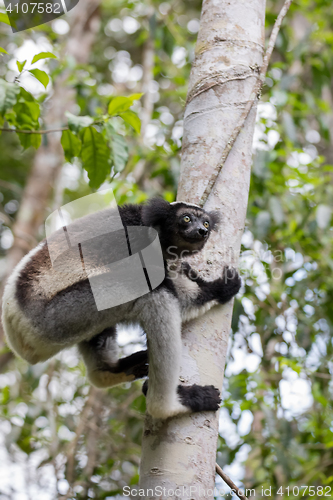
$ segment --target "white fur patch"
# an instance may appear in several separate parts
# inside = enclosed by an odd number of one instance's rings
[[[184,323],[199,317],[203,315],[210,310],[213,306],[218,305],[218,301],[214,300],[207,303],[200,307],[190,308],[192,307],[182,310],[182,322],[185,322]]]
[[[202,211],[203,210],[202,207],[199,206],[194,204],[181,201],[177,201],[169,203],[172,205],[181,204],[185,204],[187,206],[191,207],[196,208]]]
[[[183,405],[177,400],[177,396],[169,400],[169,401],[164,398],[158,398],[158,396],[151,400],[147,397],[147,411],[153,418],[158,419],[166,419],[178,415],[191,412],[190,408]]]
[[[183,274],[177,273],[174,278],[173,276],[172,281],[175,287],[180,301],[181,309],[181,316],[182,322],[187,322],[203,315],[207,312],[214,306],[218,304],[217,300],[213,300],[201,306],[193,306],[193,301],[197,298],[200,293],[200,287],[196,282],[191,280]]]
[[[193,300],[197,297],[200,292],[200,288],[196,282],[191,280],[183,274],[176,273],[178,274],[173,278],[172,277],[172,282],[176,289],[178,295],[181,301],[187,302],[188,299]]]

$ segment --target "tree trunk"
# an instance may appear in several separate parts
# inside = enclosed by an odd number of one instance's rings
[[[13,227],[14,242],[6,257],[6,277],[3,281],[0,292],[1,296],[6,279],[23,256],[37,244],[40,227],[44,221],[51,194],[63,164],[63,155],[59,133],[52,133],[43,137],[44,142],[36,153],[32,169],[29,175],[22,197],[18,214]],[[74,57],[78,64],[87,63],[96,32],[99,26],[99,18],[98,7],[101,0],[81,0],[79,5],[74,9],[71,24],[71,29],[65,48],[65,54]],[[65,70],[55,82],[52,96],[49,107],[45,111],[45,127],[51,129],[63,126],[66,111],[70,111],[74,104],[74,90],[66,82],[69,70]],[[0,373],[13,355],[8,352],[0,356]],[[0,330],[0,348],[4,346],[2,324]]]
[[[218,0],[204,0],[194,62],[191,73],[184,119],[184,130],[181,174],[177,199],[198,203],[212,173],[221,160],[222,153],[249,97],[258,75],[257,69],[261,66],[264,47],[265,0]],[[176,494],[170,494],[178,487],[181,498],[210,500],[213,496],[218,428],[218,416],[207,412],[172,419],[159,425],[146,418],[142,449],[141,480],[140,487],[145,489],[166,488],[159,498],[176,498]],[[253,108],[228,157],[204,208],[221,210],[222,221],[219,233],[213,236],[204,252],[191,259],[191,265],[204,275],[212,279],[221,275],[223,264],[237,265],[247,209],[251,162],[252,142],[256,112]],[[231,321],[233,302],[216,307],[200,319],[187,323],[183,329],[183,361],[181,381],[187,384],[213,384],[221,389]],[[148,493],[145,498],[157,498]]]

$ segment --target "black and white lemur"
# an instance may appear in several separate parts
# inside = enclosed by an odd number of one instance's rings
[[[239,290],[241,282],[238,273],[233,269],[224,268],[220,278],[210,282],[200,278],[186,262],[173,263],[173,272],[168,267],[168,251],[171,257],[192,254],[201,250],[207,241],[211,231],[217,229],[219,220],[217,212],[207,212],[198,206],[183,202],[168,203],[162,199],[153,199],[145,205],[126,205],[118,207],[123,226],[149,226],[157,230],[165,262],[165,279],[155,290],[135,300],[104,310],[97,310],[88,278],[83,271],[76,273],[68,268],[68,274],[55,270],[51,263],[47,242],[43,241],[21,260],[8,280],[4,291],[2,320],[8,344],[14,352],[32,364],[47,360],[61,350],[77,344],[86,364],[89,380],[97,387],[109,387],[149,375],[147,398],[147,411],[155,418],[163,419],[179,414],[194,411],[217,411],[221,399],[218,389],[213,386],[184,386],[179,384],[181,353],[181,323],[199,316],[218,303],[222,304],[230,300]],[[141,351],[119,360],[116,337],[116,327],[119,323],[140,324],[147,336],[149,352]],[[74,223],[87,225],[85,216]]]

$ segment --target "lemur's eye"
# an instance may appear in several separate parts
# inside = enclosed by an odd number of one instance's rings
[[[204,222],[204,227],[207,228],[209,227],[209,222],[207,221]]]
[[[184,222],[189,223],[191,220],[189,216],[187,215],[186,214],[183,218]]]

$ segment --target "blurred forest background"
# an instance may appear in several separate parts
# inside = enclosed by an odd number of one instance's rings
[[[281,498],[289,485],[289,499],[302,495],[302,485],[318,486],[317,496],[333,496],[333,339],[333,227],[332,223],[333,171],[333,9],[331,0],[298,0],[294,2],[280,31],[258,110],[254,141],[253,168],[249,205],[240,263],[244,286],[236,299],[223,394],[217,462],[238,484],[251,488],[272,487],[272,498]],[[58,206],[94,191],[98,187],[112,186],[118,203],[143,201],[156,193],[171,201],[175,200],[179,172],[183,114],[188,81],[199,24],[201,3],[197,0],[171,0],[167,2],[132,0],[81,0],[78,6],[68,15],[31,30],[13,34],[5,23],[0,23],[0,45],[8,54],[3,52],[0,69],[0,96],[5,95],[6,83],[19,79],[24,91],[11,102],[0,98],[0,112],[7,118],[2,127],[14,126],[25,129],[66,127],[65,111],[86,117],[78,121],[70,115],[72,134],[63,135],[66,161],[60,143],[61,133],[21,135],[4,131],[0,137],[0,276],[2,281],[25,252],[43,238],[45,217]],[[100,392],[87,385],[83,365],[75,350],[65,351],[49,362],[33,366],[12,357],[2,342],[0,385],[0,500],[46,500],[58,498],[122,498],[122,487],[137,484],[145,403],[140,382]],[[89,137],[78,133],[94,121],[100,128],[96,135],[104,171],[95,172],[91,163]],[[122,102],[122,110],[134,112],[105,121],[105,114],[112,97],[145,93]],[[279,1],[268,0],[266,19],[267,36],[282,5]],[[57,57],[41,59],[33,66],[49,76],[23,71],[22,62],[29,70],[33,55],[49,51]],[[124,335],[129,341],[122,351],[128,353],[144,341],[135,329]],[[87,154],[78,153],[81,138]],[[303,497],[315,496],[308,491]]]

